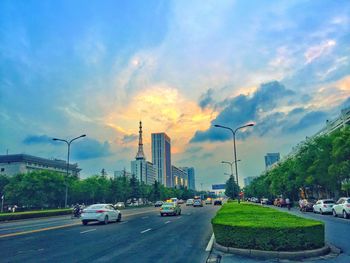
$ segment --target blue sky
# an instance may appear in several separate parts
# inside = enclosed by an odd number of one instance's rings
[[[336,117],[342,107],[350,106],[350,1],[0,1],[0,153],[25,153],[50,158],[65,158],[65,146],[50,141],[51,137],[70,138],[86,133],[87,137],[72,144],[72,158],[83,169],[82,177],[97,173],[103,168],[110,174],[125,167],[129,169],[131,160],[136,156],[138,121],[142,119],[144,126],[146,156],[150,160],[150,133],[164,131],[171,137],[174,164],[180,166],[194,166],[197,171],[197,182],[206,186],[225,181],[225,168],[219,162],[232,159],[232,144],[229,134],[213,128],[213,124],[229,125],[233,128],[249,122],[257,123],[255,127],[242,132],[238,138],[239,169],[241,177],[259,175],[264,168],[263,157],[266,152],[280,152],[285,155],[299,142],[322,128],[326,120]]]

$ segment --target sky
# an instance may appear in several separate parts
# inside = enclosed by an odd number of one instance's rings
[[[151,161],[151,132],[165,132],[171,137],[173,166],[195,166],[197,188],[209,189],[212,184],[225,182],[229,168],[220,162],[233,160],[232,135],[226,130],[213,127],[216,123],[234,128],[253,122],[256,126],[237,131],[237,148],[238,168],[241,186],[245,177],[260,175],[264,170],[264,155],[269,152],[280,152],[283,157],[298,143],[324,127],[327,119],[336,119],[342,108],[350,106],[350,1],[308,1],[304,0],[286,1],[180,1],[110,1],[79,1],[1,0],[0,5],[0,154],[24,153],[47,158],[66,159],[66,144],[52,141],[53,137],[70,139],[83,134],[87,136],[72,143],[71,161],[80,165],[82,178],[100,173],[103,167],[111,176],[115,170],[130,169],[130,161],[136,157],[138,140],[138,121],[143,120],[144,148],[147,160]]]

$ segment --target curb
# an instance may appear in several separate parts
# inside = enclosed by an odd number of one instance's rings
[[[318,249],[298,251],[289,252],[285,251],[269,251],[249,249],[245,249],[229,247],[222,246],[215,241],[214,244],[214,248],[220,251],[225,253],[236,254],[242,256],[257,258],[268,259],[274,258],[281,259],[298,260],[306,258],[316,257],[323,256],[332,252],[337,254],[341,253],[341,250],[327,243],[324,247]]]

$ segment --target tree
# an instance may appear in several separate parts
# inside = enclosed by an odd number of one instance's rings
[[[232,199],[234,199],[238,196],[239,192],[239,188],[234,179],[233,175],[231,175],[229,179],[226,181],[225,190],[225,195]]]

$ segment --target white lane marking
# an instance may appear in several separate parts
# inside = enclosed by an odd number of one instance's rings
[[[124,224],[130,221],[121,221],[123,222],[119,223],[120,226],[120,224]]]
[[[150,216],[146,216],[142,217],[142,219],[145,219],[149,217]]]
[[[206,251],[211,251],[213,245],[214,239],[215,238],[214,233],[213,233],[210,240],[209,241],[207,246],[205,250]]]
[[[89,230],[88,230],[80,232],[82,234],[94,231],[96,231],[96,229],[91,229]]]
[[[182,217],[183,216],[179,216],[175,219],[181,219]]]
[[[143,233],[142,234],[147,232],[151,230],[151,228],[144,230],[139,233]]]
[[[172,221],[169,221],[165,222],[165,224],[167,224],[171,222]]]

